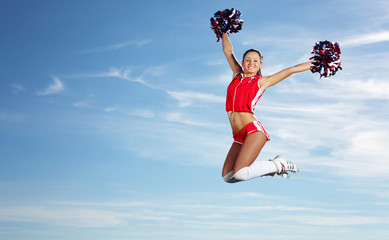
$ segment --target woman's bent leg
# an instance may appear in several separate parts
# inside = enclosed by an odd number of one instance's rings
[[[223,180],[229,183],[233,183],[236,182],[232,177],[234,173],[234,168],[236,160],[242,146],[241,144],[234,142],[231,147],[229,151],[225,160],[223,168],[222,173]]]
[[[267,138],[264,133],[260,132],[256,132],[248,135],[245,141],[240,150],[235,162],[234,169],[234,173],[233,178],[239,181],[243,181],[262,176],[277,172],[277,167],[273,162],[269,161],[255,161],[266,142]]]

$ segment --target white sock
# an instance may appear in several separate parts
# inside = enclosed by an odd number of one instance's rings
[[[245,167],[236,172],[232,177],[238,181],[245,181],[254,178],[264,176],[269,174],[276,173],[278,169],[277,168],[276,164],[272,161],[254,161],[249,167]]]

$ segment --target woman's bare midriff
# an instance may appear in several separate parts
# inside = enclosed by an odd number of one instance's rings
[[[231,127],[234,133],[238,133],[239,132],[248,124],[256,120],[257,120],[254,114],[246,112],[228,112],[229,122],[230,120]]]

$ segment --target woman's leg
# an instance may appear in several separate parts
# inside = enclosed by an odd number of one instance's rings
[[[270,161],[255,161],[266,142],[268,138],[261,132],[257,132],[248,135],[243,145],[234,142],[231,147],[225,161],[222,173],[224,181],[231,183],[248,180],[257,177],[266,176],[268,175],[273,176],[277,175],[282,177],[289,178],[287,171],[289,171],[297,173],[299,170],[297,165],[278,156],[274,159]]]
[[[276,173],[278,170],[276,164],[272,161],[255,161],[266,142],[267,138],[263,132],[257,132],[248,135],[245,141],[241,147],[236,159],[233,170],[234,172],[233,178],[240,181],[248,180],[252,178],[263,176]]]
[[[222,172],[222,176],[225,182],[232,183],[237,182],[232,179],[234,172],[233,172],[236,160],[242,146],[243,145],[235,142],[234,142],[231,147],[229,151],[225,160]]]
[[[236,161],[234,167],[234,173],[235,173],[242,168],[250,166],[255,160],[264,146],[267,140],[267,137],[261,132],[257,132],[248,135],[245,140],[236,159]]]

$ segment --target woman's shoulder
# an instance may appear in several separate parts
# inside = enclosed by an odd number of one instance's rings
[[[234,73],[233,78],[233,79],[238,78],[243,78],[243,73],[244,72],[240,71],[236,73]]]
[[[264,92],[268,86],[267,81],[268,83],[268,77],[270,76],[260,76],[258,80],[258,84],[259,88],[263,91],[261,92]]]
[[[238,73],[233,73],[232,81],[236,80],[244,78],[243,77],[243,72],[236,72]]]

